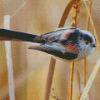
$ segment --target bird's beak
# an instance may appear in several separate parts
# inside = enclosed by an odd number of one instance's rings
[[[93,47],[96,47],[96,45],[94,44],[90,45]]]

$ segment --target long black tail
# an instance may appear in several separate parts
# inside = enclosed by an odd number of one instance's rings
[[[33,42],[33,39],[39,35],[36,35],[23,32],[16,31],[4,29],[0,29],[0,41],[3,40],[7,41],[5,40],[13,41],[22,41]]]

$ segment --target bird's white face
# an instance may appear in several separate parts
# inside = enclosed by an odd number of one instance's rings
[[[82,39],[79,39],[79,52],[77,60],[78,60],[82,59],[92,53],[95,49],[96,43],[95,38],[92,33],[88,32],[84,30],[81,30],[82,33],[84,33],[84,35]]]

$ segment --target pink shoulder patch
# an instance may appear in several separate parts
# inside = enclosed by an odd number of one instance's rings
[[[64,48],[65,50],[70,52],[71,53],[78,54],[79,52],[76,45],[73,41],[69,41],[68,45],[64,45]]]
[[[68,39],[68,38],[70,34],[75,32],[75,30],[70,30],[64,33],[66,34],[63,35],[61,39],[64,40]]]

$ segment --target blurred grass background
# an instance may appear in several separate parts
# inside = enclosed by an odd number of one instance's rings
[[[56,29],[57,28],[64,10],[69,1],[70,0],[17,0],[0,0],[0,25],[2,25],[4,20],[4,15],[9,15],[13,16],[11,19],[11,24],[10,26],[12,30],[16,30],[26,32],[33,34],[43,34],[51,31]],[[12,46],[13,67],[14,69],[15,90],[15,99],[18,100],[44,100],[44,97],[46,85],[46,81],[48,70],[50,59],[50,55],[47,54],[39,51],[28,50],[27,48],[31,45],[21,42],[11,42]],[[56,89],[57,95],[58,96],[60,100],[67,100],[68,96],[67,95],[68,91],[69,71],[69,61],[68,63],[61,61],[57,60],[54,75],[52,87]],[[4,42],[0,42],[0,100],[9,100],[8,87],[8,76],[6,60],[6,55]],[[80,77],[82,73],[82,61],[75,63],[74,74],[74,89],[73,96],[74,100],[78,99],[80,95],[80,88],[79,84],[81,80],[82,83],[82,77]],[[94,1],[92,0],[91,13],[98,35],[100,41],[100,16],[100,6],[99,8],[100,2],[97,0]],[[89,99],[92,100],[100,100],[100,83],[99,76],[100,70],[99,70],[94,82],[89,92]],[[86,78],[88,79],[95,64],[99,56],[98,50],[96,49],[94,53],[87,57],[87,59]],[[87,15],[85,7],[83,3],[81,2],[80,8],[80,12],[78,15],[78,25],[77,27],[81,29],[85,29],[86,23],[86,15]],[[65,26],[69,26],[72,21],[71,16],[73,14],[73,10],[71,10],[67,20],[66,21]],[[90,31],[93,32],[91,26],[90,24]],[[50,97],[50,100],[55,100],[54,98]],[[19,8],[22,6],[21,10]],[[18,9],[17,11],[15,10]],[[51,93],[52,95],[52,90]]]

